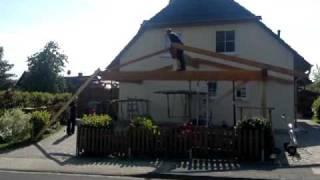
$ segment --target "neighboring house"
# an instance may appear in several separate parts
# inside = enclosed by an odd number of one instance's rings
[[[311,66],[308,62],[277,35],[261,22],[261,17],[255,15],[233,0],[171,0],[167,7],[162,10],[149,20],[143,23],[139,31],[107,68],[111,68],[128,61],[162,49],[169,45],[165,32],[167,28],[171,28],[179,34],[186,45],[252,60],[305,73],[310,70]],[[243,110],[243,117],[261,116],[261,91],[263,84],[257,81],[243,82],[234,82],[234,93],[232,93],[233,81],[203,82],[165,81],[144,81],[142,82],[120,82],[120,99],[133,98],[145,99],[150,101],[150,113],[157,123],[166,123],[171,122],[182,123],[192,119],[207,119],[212,125],[224,125],[233,126],[236,121],[240,120],[240,107],[257,107],[257,109]],[[285,129],[287,126],[285,121],[281,119],[281,114],[286,114],[288,121],[293,122],[296,116],[295,109],[297,78],[277,73],[269,72],[275,77],[283,79],[285,81],[268,80],[266,84],[267,107],[273,108],[272,115],[273,129]],[[123,67],[118,71],[149,71],[158,70],[169,65],[175,64],[167,52],[146,60]],[[164,94],[171,94],[189,92],[193,94],[190,107],[191,111],[188,117],[184,116],[186,99],[182,95],[172,96],[168,104]],[[204,58],[213,62],[217,62],[249,70],[256,69],[249,66],[226,62],[220,59],[207,57],[191,53],[186,54],[193,58]],[[201,64],[197,67],[187,66],[188,70],[215,70],[224,69],[223,65],[215,67]],[[169,117],[168,106],[172,106],[170,110],[181,115]],[[233,94],[235,98],[235,108],[233,104]],[[236,117],[232,114],[235,109]],[[206,96],[209,91],[209,98]]]

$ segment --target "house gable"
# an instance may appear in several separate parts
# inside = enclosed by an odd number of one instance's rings
[[[264,24],[260,21],[260,17],[256,16],[240,5],[232,0],[187,0],[189,1],[181,0],[175,0],[148,21],[145,21],[136,35],[118,55],[107,68],[110,68],[120,64],[120,59],[131,46],[147,31],[154,29],[164,29],[170,27],[181,28],[205,26],[230,24],[247,23],[253,22],[257,24],[281,45],[283,46],[293,54],[294,69],[298,71],[303,72],[310,70],[311,66],[307,61],[284,41],[274,33]]]

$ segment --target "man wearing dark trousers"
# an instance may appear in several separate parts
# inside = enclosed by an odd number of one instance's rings
[[[170,51],[172,58],[177,59],[179,60],[180,66],[177,70],[178,71],[184,71],[186,70],[186,66],[184,56],[184,51],[180,49],[175,48],[171,46],[170,49]],[[183,43],[177,34],[170,29],[167,30],[167,35],[170,40],[171,44],[174,43],[183,45]]]
[[[77,115],[76,110],[76,105],[74,101],[70,104],[69,108],[70,106],[70,113],[67,125],[67,135],[69,135],[69,136],[73,134],[74,134],[75,130],[76,120]]]

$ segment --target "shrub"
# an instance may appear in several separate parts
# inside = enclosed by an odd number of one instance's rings
[[[157,128],[158,127],[154,125],[154,122],[151,116],[139,116],[135,118],[134,118],[131,123],[131,126],[134,127],[140,127],[145,128],[151,130],[152,130]]]
[[[318,98],[314,101],[314,102],[312,106],[313,118],[316,120],[320,120],[320,97]]]
[[[267,121],[265,119],[259,118],[249,118],[249,119],[242,121],[241,120],[238,124],[237,122],[236,128],[245,129],[271,129],[271,124]]]
[[[96,127],[108,127],[108,128],[112,127],[112,118],[108,115],[97,115],[93,114],[95,115],[84,115],[82,118],[82,124],[87,126]]]
[[[33,137],[37,136],[40,131],[47,125],[50,123],[50,114],[46,111],[33,111],[31,115],[31,120],[33,128],[32,130],[33,136]]]
[[[29,114],[25,114],[22,110],[18,109],[12,109],[10,110],[6,110],[0,118],[0,140],[3,142],[17,142],[25,139],[25,138],[30,136],[31,128],[30,122],[30,118],[31,118]]]
[[[271,123],[264,119],[260,118],[249,118],[249,119],[242,121],[241,121],[236,125],[236,129],[239,130],[254,129],[265,130],[263,131],[265,146],[265,156],[268,157],[273,152],[274,144],[273,136],[272,132]],[[251,142],[250,139],[248,139],[243,142],[249,143]],[[240,138],[248,138],[248,136],[243,136]],[[241,131],[240,132],[241,134]]]

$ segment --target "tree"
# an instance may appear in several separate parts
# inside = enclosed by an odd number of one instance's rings
[[[320,66],[318,65],[316,65],[312,73],[313,84],[311,84],[308,88],[313,91],[318,92],[320,92]]]
[[[67,61],[67,56],[59,52],[60,48],[56,42],[51,41],[46,44],[43,50],[39,52],[34,54],[27,59],[29,72],[23,81],[21,89],[29,91],[48,92],[54,93],[63,92],[65,85],[64,78],[60,74],[63,70]]]
[[[15,75],[7,72],[9,71],[13,68],[13,64],[9,64],[8,61],[4,60],[3,59],[4,50],[3,47],[0,47],[0,90],[3,90],[8,88],[9,87],[10,87],[12,81],[9,79]]]

